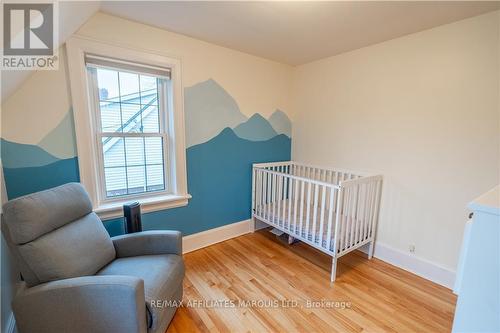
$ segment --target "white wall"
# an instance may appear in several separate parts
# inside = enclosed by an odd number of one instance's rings
[[[455,271],[465,221],[467,217],[466,204],[499,182],[499,11],[443,26],[297,67],[294,71],[291,89],[293,128],[293,158],[300,161],[343,168],[375,171],[384,174],[384,186],[378,236],[379,243],[408,253],[410,243],[416,246],[415,256]]]

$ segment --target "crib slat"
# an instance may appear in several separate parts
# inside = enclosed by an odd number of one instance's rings
[[[368,237],[368,225],[369,213],[371,196],[370,194],[372,183],[368,183],[366,186],[366,197],[365,210],[364,225],[364,229],[363,234],[364,234],[363,238],[365,241]]]
[[[349,245],[350,247],[354,245],[356,240],[357,226],[357,214],[359,194],[359,185],[355,185],[354,187],[353,194],[353,199],[352,214],[351,219],[352,227],[351,225],[352,231],[350,237],[350,243]]]
[[[332,241],[332,232],[333,216],[334,204],[333,200],[334,196],[334,191],[338,191],[336,189],[332,188],[330,188],[330,199],[328,203],[328,221],[326,235],[326,247],[329,251],[331,249]],[[337,235],[334,235],[335,239],[339,238],[338,237],[338,233]]]
[[[356,241],[357,244],[363,240],[363,224],[364,208],[366,201],[365,190],[366,184],[360,184],[359,187],[359,192],[358,213],[358,231]]]
[[[303,232],[304,231],[303,226],[304,208],[304,203],[305,199],[304,195],[305,189],[305,185],[304,181],[301,181],[301,188],[300,207],[300,221],[299,226],[300,224],[299,232],[301,236]]]
[[[271,189],[272,187],[272,174],[270,173],[268,173],[268,179],[267,184],[268,182],[267,200],[267,209],[268,207],[267,216],[267,220],[271,221],[271,213],[272,195]]]
[[[356,201],[356,186],[355,186],[353,187],[352,188],[352,198],[350,209],[350,231],[348,241],[348,247],[350,248],[353,244],[355,233],[355,221]]]
[[[277,179],[276,181],[277,176],[274,172],[272,175],[272,216],[271,215],[272,221],[275,225],[276,223],[275,219],[276,217],[276,209],[277,183]]]
[[[294,183],[294,203],[293,207],[294,213],[294,232],[297,233],[297,211],[298,207],[299,189],[300,183],[295,178]]]
[[[323,237],[324,227],[324,218],[325,212],[326,190],[326,186],[322,186],[321,204],[320,217],[320,222],[319,239],[318,241],[320,246],[323,246],[323,242],[324,236]]]
[[[354,245],[356,233],[356,219],[357,203],[358,187],[357,185],[353,187],[353,193],[351,211],[351,230],[349,243],[349,247],[351,247]]]
[[[277,206],[277,212],[272,212],[276,214],[275,217],[277,220],[277,225],[281,225],[280,213],[281,203],[281,199],[282,183],[282,179],[281,175],[276,175],[277,182],[276,197],[277,200],[276,201],[275,206]]]
[[[312,183],[307,182],[307,193],[306,212],[306,232],[306,239],[308,239],[308,235],[310,231],[309,227],[310,223],[310,215],[311,203]]]
[[[253,169],[254,174],[253,189],[254,196],[253,198],[252,217],[252,219],[254,215],[258,215],[259,204],[260,200],[260,187],[259,178],[260,174],[259,169]]]
[[[368,227],[370,214],[370,210],[372,197],[371,193],[373,185],[372,183],[368,183],[366,187],[367,196],[366,200],[366,204],[364,222],[364,237],[362,238],[367,239],[368,237]]]
[[[267,189],[267,184],[266,180],[267,178],[265,173],[262,169],[261,171],[262,190],[260,215],[264,218],[265,210],[266,197]]]
[[[261,184],[260,193],[261,191],[260,201],[259,216],[264,217],[263,214],[264,202],[265,186],[264,179],[265,181],[264,172],[261,170],[259,170],[260,178],[260,186]]]
[[[341,245],[342,236],[341,235],[342,220],[343,214],[343,204],[345,200],[345,190],[338,190],[335,194],[336,200],[335,202],[337,211],[335,217],[334,236],[334,240],[333,251],[335,255],[339,254],[342,250]]]
[[[369,207],[370,212],[367,221],[367,236],[369,239],[370,235],[370,230],[371,230],[370,226],[372,222],[373,217],[373,213],[375,205],[375,199],[374,201],[375,195],[375,188],[374,184],[369,184],[371,185],[370,192],[370,209]]]
[[[293,187],[292,189],[293,184],[293,180],[294,179],[290,178],[288,180],[288,197],[286,201],[288,204],[288,217],[287,219],[288,223],[288,227],[291,232],[292,230],[292,221],[291,217],[292,205],[292,195]]]
[[[349,224],[351,198],[351,188],[347,188],[346,191],[346,200],[344,216],[344,224],[343,222],[344,230],[344,234],[342,237],[343,242],[344,242],[342,249],[343,250],[347,249],[348,247],[348,240],[350,229],[350,222]]]
[[[338,225],[338,232],[335,236],[337,243],[338,243],[337,248],[340,252],[342,250],[343,242],[343,241],[342,237],[344,228],[343,221],[345,209],[344,209],[346,198],[347,198],[345,189],[341,189],[338,194],[337,201],[338,203],[339,197],[342,197],[342,201],[340,201],[340,205],[337,208],[337,212],[339,220]]]
[[[342,226],[341,236],[341,240],[342,244],[340,248],[342,252],[343,251],[347,248],[348,244],[347,245],[347,240],[349,233],[349,217],[350,209],[349,211],[351,193],[350,188],[345,188],[345,194],[344,207],[341,226]]]
[[[260,205],[259,214],[262,218],[264,217],[263,214],[265,201],[265,195],[266,187],[264,180],[265,182],[265,175],[263,171],[261,169],[260,171],[260,176],[261,188]]]
[[[357,193],[357,203],[355,219],[356,221],[356,233],[355,237],[354,242],[356,245],[359,241],[360,237],[360,231],[361,222],[360,218],[362,211],[362,184],[361,184],[357,186],[358,195]]]
[[[288,220],[287,218],[287,212],[288,194],[286,194],[290,191],[288,189],[290,185],[289,183],[290,179],[290,178],[284,176],[283,179],[283,184],[282,205],[282,216],[284,228],[288,228],[289,230],[290,224],[289,218]]]
[[[311,240],[314,244],[316,241],[316,237],[317,219],[318,199],[319,185],[315,183],[314,190],[313,210],[312,230],[312,238]]]
[[[342,252],[344,242],[343,237],[344,230],[345,228],[344,223],[345,211],[345,207],[347,199],[347,195],[346,191],[347,191],[344,187],[341,191],[343,198],[343,199],[338,208],[339,220],[339,226],[338,234],[334,236],[338,239],[339,246],[338,244],[338,250]]]

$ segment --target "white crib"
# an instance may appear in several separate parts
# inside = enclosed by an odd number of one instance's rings
[[[331,282],[335,281],[336,273],[337,259],[343,255],[369,243],[369,260],[373,256],[374,238],[377,224],[382,182],[382,176],[311,166],[291,161],[281,162],[254,164],[252,179],[252,217],[265,223],[332,256]]]

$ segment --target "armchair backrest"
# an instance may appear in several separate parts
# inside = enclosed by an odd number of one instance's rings
[[[9,201],[3,206],[2,225],[2,232],[11,252],[15,259],[27,285],[31,286],[50,281],[81,276],[92,275],[115,258],[115,250],[112,242],[100,219],[92,210],[92,204],[83,186],[78,183],[70,183],[55,188],[35,193]]]

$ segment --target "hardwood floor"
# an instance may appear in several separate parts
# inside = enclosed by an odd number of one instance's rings
[[[184,304],[177,312],[167,332],[270,332],[450,332],[456,299],[450,290],[376,259],[369,260],[360,252],[356,251],[340,258],[336,283],[330,284],[329,278],[331,258],[302,243],[297,243],[290,246],[267,231],[260,231],[253,234],[244,235],[185,255],[186,269]]]

